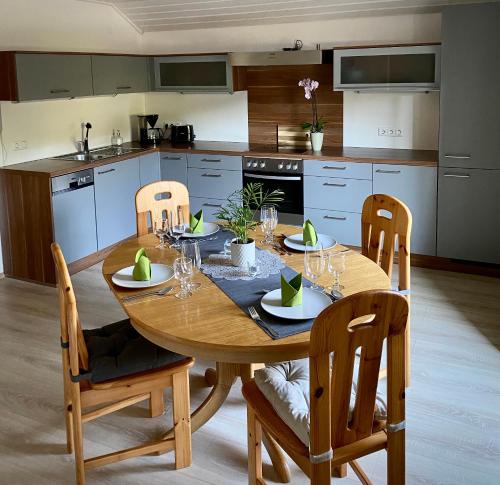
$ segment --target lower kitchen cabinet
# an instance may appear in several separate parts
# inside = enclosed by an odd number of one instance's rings
[[[204,220],[206,222],[213,222],[217,220],[217,218],[215,215],[221,208],[225,204],[226,200],[213,199],[209,199],[196,197],[190,197],[190,211],[193,215],[200,210],[203,210]]]
[[[499,195],[500,179],[500,170],[449,168],[439,168],[439,179],[437,255],[442,257],[499,264],[500,260],[500,199]]]
[[[431,255],[436,255],[436,224],[437,202],[437,168],[417,166],[373,164],[373,194],[388,194],[399,199],[408,206],[412,214],[411,252],[416,254]]]
[[[160,152],[160,160],[161,180],[172,180],[177,181],[187,186],[188,185],[187,162],[187,155],[184,153],[170,153]]]
[[[140,181],[140,185],[141,187],[148,184],[161,180],[160,167],[160,161],[159,154],[157,152],[149,154],[139,157]]]
[[[328,235],[334,238],[341,244],[360,247],[361,245],[361,214],[357,213],[337,211],[333,211],[309,208],[304,208],[304,218],[309,219],[313,222],[318,232]]]
[[[234,192],[242,188],[242,174],[241,170],[216,170],[193,168],[189,168],[188,173],[188,187],[190,195],[196,197],[220,199],[225,199]]]
[[[94,169],[94,180],[96,212],[98,250],[101,250],[131,236],[136,233],[135,199],[135,195],[140,186],[140,178],[139,157],[102,166]]]

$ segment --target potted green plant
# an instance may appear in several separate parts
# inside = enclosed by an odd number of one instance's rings
[[[262,183],[249,183],[243,188],[234,192],[228,197],[227,203],[214,215],[220,220],[224,221],[226,226],[236,237],[232,240],[231,249],[231,260],[234,266],[244,267],[255,263],[255,241],[249,237],[248,232],[256,227],[260,223],[255,220],[256,213],[265,204],[275,204],[283,200],[282,196],[283,192],[279,190],[268,191],[264,192]]]

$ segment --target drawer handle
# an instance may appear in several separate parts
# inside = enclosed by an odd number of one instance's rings
[[[217,178],[222,177],[222,174],[208,174],[206,173],[201,175],[204,177],[208,177]]]
[[[445,154],[444,156],[445,158],[456,159],[470,159],[471,157],[471,155],[470,154],[466,155],[459,155]]]
[[[115,171],[115,169],[113,168],[110,169],[98,172],[98,175],[100,175],[108,173]]]
[[[67,89],[51,89],[50,92],[51,94],[68,93],[71,91]]]
[[[204,158],[200,160],[203,162],[210,162],[214,163],[221,162],[223,161],[220,159],[208,159]]]
[[[202,206],[207,207],[212,207],[221,208],[222,206],[222,204],[203,203]]]
[[[468,174],[456,174],[446,173],[445,172],[444,177],[461,178],[470,178],[470,175]]]
[[[323,169],[336,170],[345,170],[348,168],[345,166],[341,167],[333,166],[323,166]]]
[[[346,217],[341,217],[331,216],[325,215],[324,218],[325,219],[337,220],[341,220],[343,221],[347,219]]]
[[[172,157],[166,156],[161,158],[163,159],[161,160],[180,160],[183,158],[181,157]]]
[[[348,185],[346,184],[330,183],[326,182],[322,184],[324,185],[322,186],[326,186],[341,187],[345,187]]]
[[[377,168],[376,173],[391,174],[398,174],[402,172],[399,170],[388,170],[378,169]]]
[[[117,86],[116,89],[119,90],[126,90],[131,89],[131,86]]]

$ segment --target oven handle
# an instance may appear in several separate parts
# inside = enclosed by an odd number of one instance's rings
[[[260,179],[278,180],[287,181],[301,181],[302,179],[301,177],[295,176],[280,176],[266,175],[250,174],[246,173],[245,172],[244,177]]]

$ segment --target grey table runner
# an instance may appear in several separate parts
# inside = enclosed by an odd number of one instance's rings
[[[239,280],[227,280],[220,278],[213,278],[209,275],[205,275],[210,279],[249,316],[248,307],[254,306],[262,319],[280,336],[278,337],[272,336],[265,328],[261,327],[264,332],[274,339],[279,339],[304,332],[309,331],[313,323],[314,319],[301,320],[295,321],[283,319],[268,314],[260,305],[260,301],[264,293],[263,290],[268,289],[272,290],[280,288],[280,274],[276,274],[264,279],[254,279],[249,281]],[[205,260],[211,254],[219,252],[223,250],[224,240],[231,239],[235,236],[229,231],[225,230],[220,230],[215,236],[215,240],[202,240],[200,243],[200,251],[202,259]],[[298,273],[287,265],[282,271],[283,275],[289,279]],[[303,279],[303,283],[310,283],[307,279]]]

